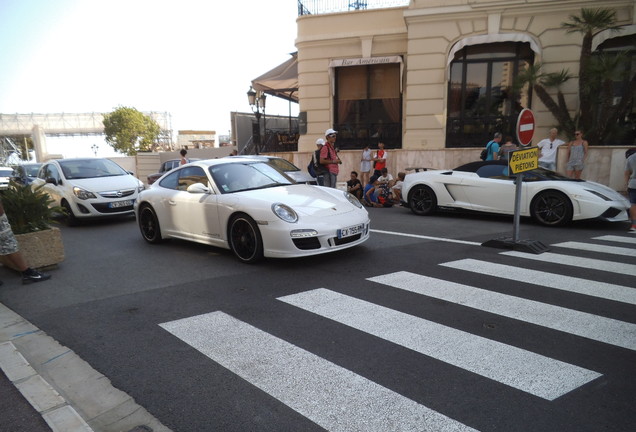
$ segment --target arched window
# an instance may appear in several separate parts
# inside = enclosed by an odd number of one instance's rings
[[[466,46],[456,52],[450,66],[448,97],[446,143],[446,147],[483,147],[492,137],[495,132],[500,132],[505,135],[515,136],[516,121],[519,113],[523,108],[530,108],[531,91],[528,85],[516,91],[513,84],[518,74],[534,63],[534,53],[529,42],[498,42],[494,43]]]

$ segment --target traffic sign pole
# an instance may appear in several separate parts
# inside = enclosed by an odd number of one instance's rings
[[[523,241],[519,240],[519,232],[522,189],[524,172],[538,168],[538,148],[528,148],[508,153],[508,171],[516,175],[515,182],[515,196],[514,209],[513,232],[512,239],[508,238],[495,239],[484,242],[481,246],[518,250],[535,253],[539,254],[549,250],[545,245],[537,241],[527,240]],[[519,143],[524,146],[528,146],[532,142],[535,126],[534,114],[528,109],[523,109],[519,115],[516,130]]]

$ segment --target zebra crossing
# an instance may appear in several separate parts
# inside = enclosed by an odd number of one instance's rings
[[[388,388],[294,344],[221,311],[216,311],[160,324],[162,328],[249,383],[328,431],[474,431],[471,426]],[[429,320],[422,316],[414,316],[371,301],[334,291],[327,287],[311,288],[304,291],[276,298],[278,302],[372,336],[524,393],[549,403],[603,377],[602,372],[484,337]],[[636,324],[455,282],[405,271],[398,271],[368,278],[361,283],[369,283],[422,297],[461,306],[473,311],[494,314],[503,318],[631,351],[636,351]],[[522,268],[509,264],[488,262],[470,258],[440,263],[441,267],[474,274],[475,281],[479,276],[523,281],[524,285],[619,302],[629,306],[636,305],[636,285],[625,286],[585,279],[568,275]],[[553,252],[536,255],[513,251],[500,252],[501,256],[525,260],[543,261],[564,266],[564,274],[581,267],[631,276],[636,275],[636,265],[606,258],[621,256],[625,262],[636,256],[636,236],[626,236],[599,236],[590,242],[566,242],[551,246],[568,251],[586,251],[586,257]],[[600,258],[589,258],[589,253],[601,254]],[[600,244],[596,241],[615,243],[623,246]]]

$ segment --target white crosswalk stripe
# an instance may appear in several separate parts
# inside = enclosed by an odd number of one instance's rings
[[[606,236],[602,236],[594,237],[593,240],[609,241],[614,242],[630,244],[636,244],[636,235],[627,236],[605,235]]]
[[[570,292],[631,304],[636,304],[636,289],[624,286],[563,275],[497,263],[488,262],[472,259],[465,259],[440,264],[446,267],[507,279],[515,281],[519,281]]]
[[[329,431],[365,431],[372,432],[429,430],[434,431],[473,431],[475,430],[328,361],[230,316],[222,312],[215,312],[161,324],[162,327],[226,368]]]
[[[570,255],[563,255],[555,253],[547,252],[540,254],[535,254],[516,251],[501,252],[501,254],[526,259],[546,262],[597,270],[633,276],[636,276],[636,265],[610,261],[588,258]]]
[[[636,350],[636,325],[603,317],[490,291],[452,282],[406,272],[397,272],[392,274],[369,278],[369,280],[397,288],[436,298],[507,317],[516,319],[629,349]]]
[[[284,297],[278,299],[285,302],[408,348],[418,352],[543,398],[552,400],[600,376],[598,373],[571,365],[504,344],[380,306],[324,289],[318,289]],[[394,274],[382,279],[383,283],[388,282],[399,275]]]
[[[581,250],[599,252],[603,253],[636,257],[636,250],[629,248],[612,246],[602,245],[591,243],[569,241],[550,245],[554,247],[560,247]]]

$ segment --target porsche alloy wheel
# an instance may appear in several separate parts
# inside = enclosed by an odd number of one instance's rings
[[[253,263],[259,260],[263,257],[263,244],[259,229],[255,221],[247,215],[237,215],[231,219],[228,229],[229,245],[231,249],[238,259],[245,263]]]
[[[537,195],[533,200],[531,204],[531,216],[542,225],[551,226],[560,226],[569,223],[572,219],[573,212],[571,202],[563,193],[556,191],[544,191]]]
[[[416,185],[410,192],[408,198],[408,203],[412,212],[418,215],[429,215],[435,212],[437,208],[437,202],[436,195],[430,187],[423,185]]]
[[[139,227],[142,235],[145,240],[150,243],[158,243],[162,241],[162,237],[158,220],[154,211],[151,206],[145,205],[139,210]]]

